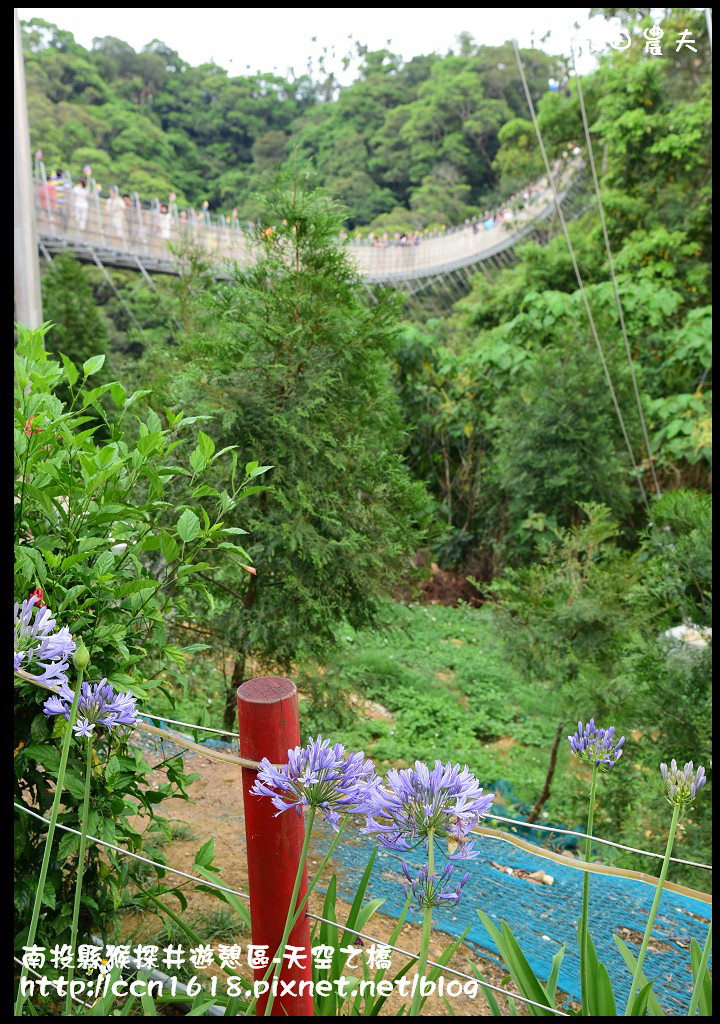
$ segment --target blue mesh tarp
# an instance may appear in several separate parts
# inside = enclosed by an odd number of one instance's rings
[[[471,873],[459,906],[435,911],[434,928],[456,937],[471,923],[466,943],[500,964],[497,948],[477,917],[476,909],[481,909],[497,924],[506,919],[534,971],[545,981],[549,975],[552,958],[564,941],[567,946],[557,986],[571,997],[580,1000],[579,960],[575,925],[581,913],[583,872],[518,849],[506,842],[475,836],[475,849],[481,853],[480,860],[458,863],[459,873],[467,869]],[[669,1015],[686,1015],[692,991],[689,947],[692,936],[703,947],[711,917],[711,905],[689,896],[664,891],[643,968],[661,1004]],[[637,953],[656,889],[638,880],[607,875],[590,874],[590,929],[599,959],[608,969],[620,1010],[628,997],[631,977],[611,937],[615,932]],[[402,856],[381,849],[377,855],[366,898],[386,898],[379,912],[397,919],[404,905]],[[374,845],[371,841],[356,830],[345,835],[332,857],[338,877],[338,897],[351,902]],[[553,885],[538,884],[501,872],[491,863],[532,872],[541,869],[554,877]],[[408,862],[421,866],[424,854],[419,850],[403,856]],[[327,849],[330,834],[324,831],[316,846],[317,853]],[[421,915],[416,911],[409,919],[419,921]],[[372,919],[365,930],[372,934]],[[442,857],[435,862],[442,870]]]
[[[544,981],[549,975],[552,958],[564,941],[566,949],[557,987],[579,1002],[580,986],[576,925],[581,912],[583,871],[516,848],[507,842],[475,836],[475,849],[482,853],[478,860],[458,863],[459,873],[467,869],[471,874],[458,907],[438,910],[433,917],[435,929],[456,937],[472,924],[465,941],[470,947],[500,964],[499,951],[477,916],[476,909],[482,909],[498,925],[503,918],[511,928],[533,970]],[[660,1003],[669,1015],[686,1015],[692,991],[689,946],[692,937],[703,947],[711,917],[711,905],[693,897],[665,891],[661,899],[650,945],[643,968]],[[635,879],[606,875],[590,874],[590,930],[599,959],[608,969],[619,1008],[624,1007],[632,978],[611,937],[616,932],[636,955],[654,896],[655,887]],[[338,896],[351,902],[374,845],[356,829],[345,834],[331,861],[338,876]],[[397,919],[404,905],[402,857],[389,851],[378,851],[366,898],[385,898],[381,913]],[[530,810],[515,799],[509,781],[500,779],[490,788],[504,797],[503,813],[520,820]],[[528,828],[521,831],[527,841],[544,842],[556,849],[578,847],[578,838],[550,834]],[[493,864],[529,872],[541,869],[553,876],[553,885],[538,884],[499,871]],[[325,829],[314,844],[314,856],[322,855],[330,843],[330,834]],[[170,741],[151,739],[152,746],[167,747],[166,755],[186,752]],[[217,749],[234,750],[238,745],[212,739],[202,744]],[[424,854],[417,851],[403,856],[408,862],[421,866]],[[442,857],[436,863],[442,871]],[[409,919],[421,920],[418,913]]]

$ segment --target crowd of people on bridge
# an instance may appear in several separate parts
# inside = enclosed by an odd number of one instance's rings
[[[229,215],[216,214],[211,220],[208,201],[204,201],[200,211],[193,208],[178,210],[175,193],[170,193],[167,202],[140,203],[137,194],[123,193],[114,185],[105,196],[101,186],[92,180],[90,166],[84,166],[82,174],[73,186],[69,176],[58,170],[50,174],[37,173],[37,167],[42,168],[41,151],[36,154],[36,176],[40,179],[37,189],[37,205],[39,213],[65,235],[69,224],[81,233],[88,232],[92,203],[98,213],[91,229],[114,236],[118,240],[132,242],[149,232],[164,245],[174,237],[192,233],[197,235],[202,229],[224,227],[251,232],[257,227],[253,222],[239,223],[237,208]],[[381,249],[396,247],[406,248],[420,245],[423,239],[461,232],[476,234],[493,229],[500,225],[511,225],[519,211],[535,202],[551,185],[548,180],[527,187],[512,196],[504,206],[487,210],[465,219],[463,224],[448,229],[444,225],[437,231],[426,230],[383,232],[370,231],[365,237],[360,229],[351,236],[344,230],[340,232],[341,239]],[[580,148],[572,145],[554,162],[553,172],[560,175],[570,159],[580,155]]]

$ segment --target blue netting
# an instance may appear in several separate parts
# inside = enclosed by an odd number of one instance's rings
[[[583,873],[495,840],[476,836],[475,847],[481,854],[481,859],[460,864],[471,874],[458,907],[435,911],[435,928],[455,937],[472,923],[466,942],[499,964],[498,950],[474,911],[479,907],[498,925],[506,919],[530,964],[542,980],[548,980],[552,958],[564,941],[567,945],[558,984],[571,997],[580,1000],[579,960],[575,927],[581,911]],[[692,990],[689,947],[692,936],[703,946],[711,916],[711,906],[699,900],[667,891],[662,896],[644,969],[663,1008],[670,1015],[686,1015]],[[654,895],[654,886],[632,879],[610,876],[590,875],[590,929],[599,959],[607,966],[619,1008],[623,1007],[629,993],[631,977],[611,937],[617,934],[637,953]],[[351,902],[372,850],[372,842],[355,831],[344,837],[333,856],[338,876],[338,897]],[[397,918],[405,905],[399,855],[379,850],[366,898],[386,898],[380,913]],[[528,871],[544,870],[554,878],[552,886],[537,884],[499,872],[490,862]],[[404,856],[409,863],[423,864],[423,853],[416,851]],[[317,845],[318,851],[327,849],[330,834],[324,832]],[[411,918],[420,921],[418,912]],[[367,929],[372,934],[372,921]]]
[[[583,873],[498,841],[476,836],[475,847],[482,854],[479,860],[462,863],[462,869],[471,871],[459,908],[438,910],[434,916],[435,929],[456,937],[471,923],[466,943],[500,965],[499,951],[477,917],[476,908],[482,909],[496,923],[506,919],[534,972],[547,981],[553,957],[564,941],[567,946],[557,985],[572,998],[580,1000],[579,957],[577,947],[576,924],[581,912]],[[692,937],[703,947],[711,917],[711,906],[700,900],[666,891],[661,898],[652,941],[643,968],[659,1001],[669,1015],[686,1015],[692,990],[689,948]],[[654,895],[654,886],[630,878],[590,875],[590,929],[599,959],[607,967],[619,1007],[628,999],[631,976],[611,937],[616,932],[637,953]],[[351,903],[373,848],[372,842],[356,830],[347,833],[333,855],[333,864],[338,876],[338,896]],[[368,898],[386,898],[380,912],[397,919],[404,905],[399,855],[379,850],[369,886]],[[490,788],[503,798],[503,815],[523,819],[531,809],[515,798],[511,782],[500,779]],[[523,827],[521,838],[558,849],[574,849],[581,841],[577,837],[554,835]],[[503,873],[492,866],[492,861],[516,870],[548,872],[555,881],[549,887]],[[165,756],[188,753],[169,740],[141,737],[150,746],[163,750]],[[238,745],[211,738],[202,744],[215,749],[236,750]],[[322,832],[315,845],[316,854],[328,849],[330,833]],[[423,864],[422,853],[405,854],[407,862]]]

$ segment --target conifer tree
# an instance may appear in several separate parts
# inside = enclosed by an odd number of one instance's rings
[[[204,323],[179,352],[184,369],[175,384],[185,411],[211,414],[225,443],[273,468],[258,481],[270,486],[244,505],[243,526],[256,575],[245,574],[240,567],[213,569],[214,578],[236,594],[220,606],[215,625],[236,652],[233,684],[227,698],[226,721],[231,726],[235,716],[235,687],[243,680],[247,656],[286,671],[300,654],[322,657],[332,645],[345,621],[358,628],[376,622],[381,598],[408,569],[429,504],[422,485],[412,481],[402,457],[403,425],[391,378],[398,306],[390,295],[373,300],[339,241],[341,214],[321,192],[304,192],[297,185],[271,193],[264,227],[257,230],[257,261],[205,299]]]

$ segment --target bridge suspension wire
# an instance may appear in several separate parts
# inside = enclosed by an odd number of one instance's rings
[[[646,492],[641,479],[641,472],[637,464],[609,370],[577,261],[559,199],[554,177],[552,173],[527,82],[517,40],[513,40],[514,53],[536,136],[548,177],[556,210],[566,242],[592,335],[600,360],[631,463],[645,509],[649,512],[649,504]]]
[[[617,281],[612,253],[600,190],[599,183],[581,81],[577,66],[575,50],[571,43],[571,54],[575,74],[575,78],[587,149],[591,170],[595,195],[610,272],[610,276],[634,392],[644,442],[648,457],[648,462],[655,490],[658,496],[662,495],[655,468],[655,461],[652,454],[646,421],[641,398]]]
[[[108,272],[94,249],[92,249],[91,253],[94,261],[101,271],[104,277],[110,286],[118,300],[129,316],[140,333],[143,334],[144,330],[138,321],[130,307],[117,289]]]

